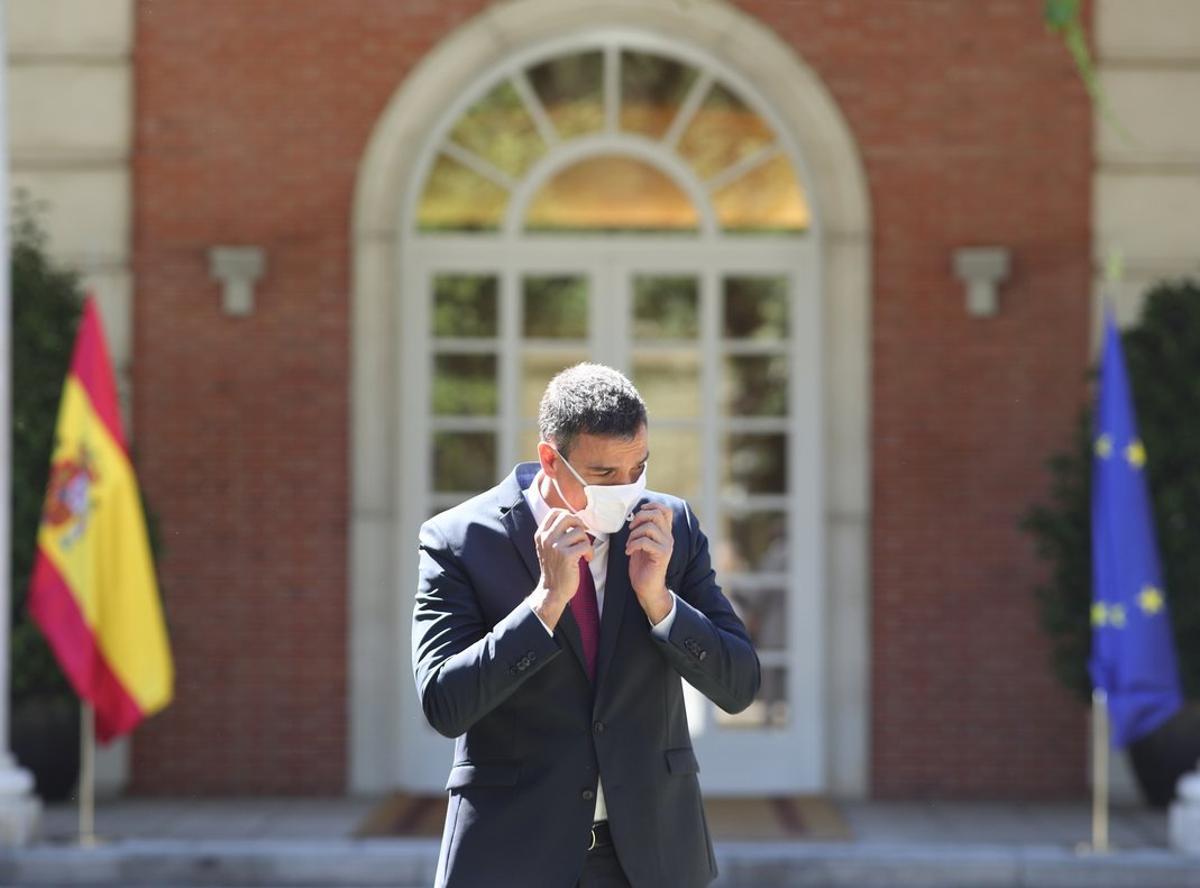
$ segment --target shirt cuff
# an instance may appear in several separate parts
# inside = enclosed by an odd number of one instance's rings
[[[533,608],[532,604],[526,598],[525,602],[539,622],[550,636],[553,638],[554,632],[545,623]],[[672,609],[672,616],[674,612]]]
[[[657,624],[652,624],[652,634],[661,639],[667,640],[676,615],[677,609],[676,605],[677,599],[673,591],[669,590],[672,600],[671,609],[666,617],[665,617]]]

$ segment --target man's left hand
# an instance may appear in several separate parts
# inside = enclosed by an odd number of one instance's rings
[[[667,566],[673,550],[672,520],[674,511],[668,506],[655,503],[644,503],[632,519],[625,550],[629,560],[629,573],[630,581],[640,604],[652,624],[658,624],[670,613],[673,601],[665,581]]]

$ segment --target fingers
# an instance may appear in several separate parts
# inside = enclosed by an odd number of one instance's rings
[[[657,521],[645,521],[632,531],[626,541],[626,553],[631,555],[634,551],[642,551],[654,556],[662,556],[669,557],[673,548],[673,537],[668,529],[664,531]]]
[[[585,530],[574,514],[562,509],[551,509],[541,522],[537,536],[539,547],[543,547],[572,560],[583,557],[590,561],[594,554],[592,545]]]
[[[669,506],[659,503],[648,502],[643,504],[635,514],[630,523],[631,530],[635,529],[648,522],[652,522],[658,526],[665,532],[669,534],[671,530],[671,525],[673,518],[673,510]]]
[[[668,559],[671,553],[671,548],[657,541],[646,538],[642,538],[638,540],[629,542],[626,547],[626,552],[627,556],[631,556],[637,552],[644,552],[648,555],[655,561],[661,558]]]

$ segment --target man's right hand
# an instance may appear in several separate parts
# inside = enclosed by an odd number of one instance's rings
[[[593,546],[582,524],[576,516],[563,509],[551,509],[541,522],[534,538],[541,574],[538,586],[530,595],[528,601],[535,613],[552,632],[577,590],[580,577],[578,563],[581,557],[590,562],[594,554]]]

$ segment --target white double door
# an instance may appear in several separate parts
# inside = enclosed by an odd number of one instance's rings
[[[820,307],[813,244],[716,243],[705,245],[664,238],[553,243],[547,240],[462,246],[432,242],[409,254],[400,331],[405,347],[401,378],[404,458],[398,501],[405,506],[399,550],[400,635],[408,663],[416,532],[423,519],[495,483],[518,462],[535,459],[537,404],[546,382],[559,370],[584,359],[609,364],[630,375],[649,405],[650,488],[687,498],[706,532],[719,582],[752,634],[763,668],[762,692],[748,711],[732,717],[687,686],[688,718],[706,793],[741,794],[819,791],[824,788],[824,581]],[[439,790],[444,783],[452,745],[425,725],[410,675],[402,675],[399,782],[410,789]]]

